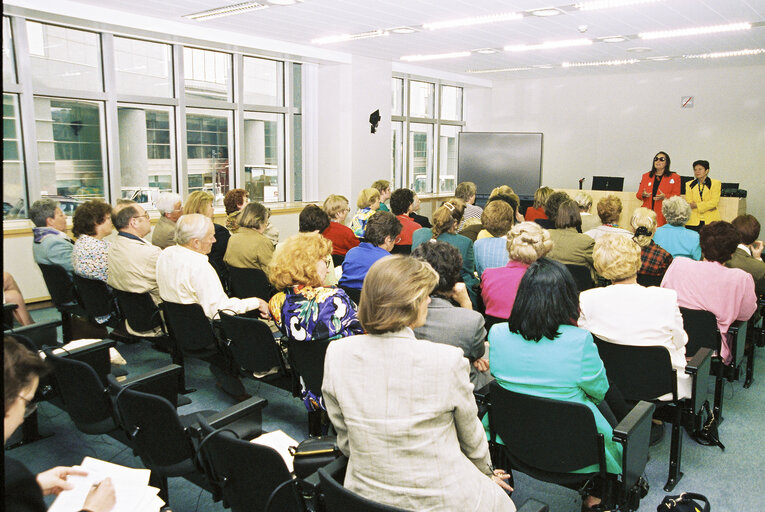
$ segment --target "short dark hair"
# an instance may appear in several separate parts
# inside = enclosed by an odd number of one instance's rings
[[[526,271],[520,283],[509,319],[509,330],[520,335],[526,340],[538,342],[544,337],[552,340],[560,336],[559,325],[573,325],[579,315],[579,302],[578,289],[570,272],[562,263],[543,257],[532,263]]]
[[[462,257],[458,249],[454,246],[445,242],[432,241],[434,242],[419,244],[410,255],[415,258],[429,263],[439,275],[439,281],[432,293],[444,296],[449,294],[460,277],[462,265]]]
[[[557,216],[558,209],[560,205],[565,201],[571,199],[569,195],[565,192],[559,191],[557,192],[553,192],[547,199],[545,203],[544,210],[546,215],[550,220],[554,222]]]
[[[321,234],[330,224],[330,220],[328,214],[320,207],[313,204],[309,204],[303,209],[299,215],[299,232],[312,232],[318,230]]]
[[[737,216],[732,222],[732,225],[736,228],[740,235],[742,244],[749,245],[753,243],[759,237],[761,226],[758,220],[753,215],[747,214]]]
[[[29,386],[35,377],[39,377],[47,372],[47,367],[44,361],[36,354],[32,352],[13,337],[6,335],[4,339],[4,409],[7,413],[9,407],[14,403],[23,389]]]
[[[560,204],[557,215],[554,220],[555,222],[555,227],[559,229],[569,228],[573,227],[580,231],[582,223],[579,206],[574,200],[566,200]]]
[[[709,162],[705,160],[697,160],[693,162],[692,167],[693,168],[698,165],[701,165],[704,169],[708,170],[710,166]]]
[[[83,235],[90,235],[92,236],[96,234],[96,225],[103,223],[112,211],[111,205],[100,200],[91,200],[79,205],[74,212],[72,221],[73,225],[72,230],[75,237]]]
[[[729,260],[740,242],[741,238],[739,232],[731,223],[724,221],[716,221],[704,226],[700,232],[700,243],[703,256],[706,260],[718,262],[722,264]]]
[[[402,223],[390,212],[378,211],[371,216],[366,225],[365,236],[366,241],[376,246],[380,246],[385,242],[385,238],[389,236],[394,239],[399,235],[402,229]]]
[[[138,211],[135,205],[129,205],[120,209],[112,215],[112,222],[116,230],[120,230],[126,228],[129,224],[131,219],[137,215]]]
[[[415,194],[411,189],[405,188],[399,188],[393,192],[390,198],[390,207],[393,214],[396,215],[407,214],[409,208],[414,201]]]

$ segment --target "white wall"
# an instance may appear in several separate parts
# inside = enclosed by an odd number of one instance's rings
[[[544,133],[543,184],[559,188],[576,188],[578,179],[586,176],[585,189],[590,184],[593,175],[625,176],[625,190],[636,190],[642,173],[650,169],[652,158],[657,151],[666,151],[672,159],[672,169],[683,175],[691,175],[691,164],[696,159],[710,160],[712,177],[729,182],[740,182],[741,188],[748,189],[747,210],[765,223],[765,156],[765,66],[711,68],[693,71],[633,73],[495,82],[490,101],[482,90],[468,90],[467,131],[531,131]],[[694,109],[680,109],[681,96],[694,96]]]

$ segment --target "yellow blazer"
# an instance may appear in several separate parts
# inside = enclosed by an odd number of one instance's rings
[[[721,181],[708,178],[700,185],[693,180],[686,183],[685,199],[690,203],[695,201],[697,208],[691,210],[691,216],[686,225],[691,226],[697,226],[702,221],[706,224],[721,220],[721,216],[718,208],[721,192]]]

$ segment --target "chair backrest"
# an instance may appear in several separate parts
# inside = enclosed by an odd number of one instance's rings
[[[244,298],[257,297],[267,301],[273,296],[275,292],[267,276],[263,270],[252,268],[240,268],[227,265],[229,281],[229,290],[232,296],[244,299]]]
[[[705,347],[715,350],[720,350],[721,340],[721,336],[717,327],[717,322],[714,313],[708,311],[691,309],[680,307],[683,320],[684,329],[688,336],[688,342],[686,346],[686,354],[695,354],[699,348]]]
[[[276,366],[281,366],[280,349],[268,325],[258,319],[233,315],[220,311],[220,320],[222,333],[228,343],[229,349],[237,364],[250,373],[267,371]]]
[[[72,279],[66,270],[59,265],[38,264],[51,297],[52,302],[59,310],[63,307],[75,305],[78,303],[78,297]]]
[[[330,341],[326,340],[296,341],[288,338],[286,342],[287,344],[289,358],[293,369],[302,377],[306,387],[318,396],[321,392],[326,351]]]
[[[677,383],[676,370],[672,367],[670,355],[667,349],[662,346],[637,346],[621,345],[605,341],[593,335],[594,340],[610,381],[615,385],[627,400],[636,401],[643,400],[650,401],[670,392],[676,402],[677,398]]]
[[[36,350],[41,350],[47,346],[57,346],[59,345],[57,328],[63,324],[61,320],[46,322],[41,322],[19,327],[14,329],[6,330],[5,334],[16,336],[22,336],[26,337]]]
[[[405,512],[407,510],[374,502],[359,495],[345,488],[333,478],[331,474],[323,468],[319,468],[320,488],[326,512],[343,512],[347,511],[362,512]]]
[[[601,471],[605,470],[604,448],[602,436],[598,433],[593,413],[586,405],[516,393],[505,389],[495,381],[490,384],[490,399],[489,418],[491,430],[500,436],[516,469],[535,477],[537,471],[552,473],[569,473],[594,464],[601,464]]]
[[[163,302],[162,306],[169,331],[176,341],[182,353],[194,357],[203,357],[217,352],[217,339],[211,323],[199,304],[182,304],[170,302]]]
[[[580,292],[593,288],[594,284],[590,270],[587,266],[570,264],[565,265],[571,274],[576,284],[579,291]]]
[[[81,300],[81,304],[92,318],[96,318],[108,316],[115,311],[113,298],[105,282],[87,278],[75,274],[73,279]]]
[[[640,285],[648,287],[649,286],[656,286],[656,287],[660,286],[664,275],[660,276],[641,274],[637,274],[637,281]]]
[[[348,296],[352,299],[354,303],[358,305],[360,301],[361,291],[361,289],[349,288],[350,287],[341,286],[340,288],[345,291]]]
[[[411,254],[412,246],[411,244],[407,245],[396,245],[392,248],[391,253],[392,254],[396,254],[409,255]]]
[[[343,262],[344,262],[345,256],[345,255],[336,254],[332,254],[332,258],[334,266],[337,268],[337,267],[341,267]]]
[[[120,310],[125,317],[131,329],[138,332],[147,332],[163,326],[162,320],[159,309],[148,292],[142,293],[136,293],[115,289],[112,290],[119,306]]]

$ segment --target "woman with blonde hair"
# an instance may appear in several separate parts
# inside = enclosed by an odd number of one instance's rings
[[[534,201],[532,206],[527,208],[524,217],[526,221],[534,221],[538,219],[547,219],[544,208],[547,199],[554,191],[552,188],[544,186],[537,189],[534,195]]]
[[[366,223],[380,208],[381,199],[380,192],[374,188],[368,188],[362,190],[358,196],[357,203],[358,210],[352,219],[351,224],[351,228],[354,234],[359,238],[365,238]]]
[[[658,277],[660,281],[673,259],[669,253],[653,241],[653,236],[657,228],[657,218],[654,211],[643,207],[639,207],[634,211],[630,221],[630,224],[635,233],[633,239],[641,248],[641,266],[638,272],[638,276],[644,275]]]
[[[602,224],[584,233],[597,241],[602,236],[608,234],[615,234],[632,238],[633,233],[618,226],[618,222],[622,212],[623,207],[621,199],[615,195],[611,194],[600,199],[597,204],[597,212]]]
[[[573,199],[578,205],[582,222],[581,231],[585,232],[596,227],[601,224],[599,217],[591,213],[593,198],[588,194],[584,192],[580,192],[575,195]]]
[[[228,272],[225,266],[224,259],[231,234],[225,227],[213,222],[215,241],[208,256],[210,264],[212,265],[219,277],[225,289],[228,283]],[[213,195],[204,191],[198,190],[190,193],[183,205],[183,214],[201,214],[214,220],[214,199]]]
[[[332,242],[332,255],[336,265],[341,264],[343,258],[350,249],[359,245],[360,241],[355,235],[353,231],[348,227],[344,223],[350,210],[348,199],[341,195],[332,194],[327,197],[324,202],[322,208],[327,214],[330,220],[330,224],[321,234]]]
[[[380,195],[380,204],[379,211],[390,211],[389,207],[384,202],[389,200],[391,196],[391,185],[390,181],[381,179],[382,180],[376,180],[370,187],[379,191]]]
[[[250,268],[259,269],[267,273],[274,250],[273,243],[263,234],[266,229],[270,215],[269,210],[262,204],[258,202],[251,202],[242,209],[238,219],[238,229],[230,236],[223,262],[230,266],[240,268]]]
[[[512,490],[505,481],[509,477],[504,471],[493,468],[469,379],[469,362],[458,347],[416,339],[413,330],[425,324],[431,294],[440,279],[428,263],[411,257],[397,255],[383,258],[372,265],[361,293],[359,319],[368,334],[334,340],[327,349],[322,390],[327,411],[337,434],[337,446],[350,459],[343,486],[369,500],[408,510],[449,510],[514,511],[515,507],[504,490]]]

